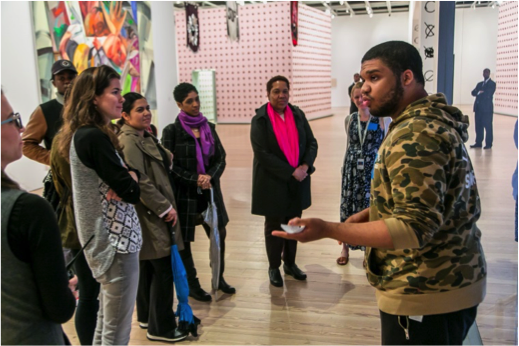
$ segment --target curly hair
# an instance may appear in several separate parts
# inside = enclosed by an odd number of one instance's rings
[[[289,81],[286,77],[279,75],[278,76],[272,77],[267,83],[267,92],[269,95],[272,88],[273,88],[273,84],[278,81],[281,81],[286,83],[288,89],[290,89],[290,85]]]

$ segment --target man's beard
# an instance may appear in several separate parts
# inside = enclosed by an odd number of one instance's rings
[[[395,87],[391,91],[381,103],[380,108],[376,109],[370,107],[370,114],[376,117],[385,117],[393,115],[398,109],[398,106],[403,96],[404,90],[398,78],[395,82]]]

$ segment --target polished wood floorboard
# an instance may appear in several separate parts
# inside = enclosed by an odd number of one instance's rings
[[[198,338],[189,337],[183,344],[280,344],[289,345],[314,344],[380,344],[380,331],[379,314],[372,287],[368,285],[362,265],[362,252],[353,250],[348,266],[338,266],[335,261],[341,249],[334,240],[327,239],[308,244],[298,244],[297,264],[309,275],[305,283],[286,276],[284,289],[270,286],[267,273],[268,265],[264,246],[263,217],[250,215],[252,153],[249,137],[250,125],[218,125],[217,130],[227,152],[227,166],[222,179],[222,185],[226,206],[231,220],[228,226],[225,279],[237,289],[236,295],[223,295],[211,303],[202,303],[190,299],[194,312],[202,321]],[[517,244],[514,240],[514,201],[511,194],[511,177],[517,161],[517,153],[513,140],[513,127],[517,118],[494,115],[494,146],[492,150],[468,149],[475,167],[478,186],[482,202],[482,216],[478,224],[483,233],[483,244],[488,266],[488,282],[486,300],[479,306],[477,322],[484,345],[517,344]],[[335,116],[312,121],[310,124],[319,143],[319,150],[312,185],[313,205],[304,213],[304,217],[317,217],[339,222],[339,205],[342,162],[345,148],[344,117],[347,109],[335,109]],[[200,281],[206,290],[210,289],[209,243],[202,229],[198,228],[193,250]],[[147,340],[145,330],[139,328],[134,316],[130,344],[160,344]],[[79,344],[72,319],[64,326],[73,344]],[[473,143],[474,127],[470,127],[471,138],[467,145]],[[470,106],[460,107],[468,114],[472,114]]]

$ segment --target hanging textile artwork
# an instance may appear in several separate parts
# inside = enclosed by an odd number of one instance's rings
[[[298,1],[291,1],[290,4],[291,4],[290,8],[291,14],[291,28],[292,40],[293,46],[297,46],[298,42]]]
[[[198,10],[198,6],[185,2],[186,16],[186,24],[187,44],[194,53],[198,51],[200,41],[199,40],[200,35],[199,34],[199,23]]]
[[[413,13],[413,24],[412,43],[419,51],[423,61],[423,67],[425,84],[424,86],[428,93],[436,93],[437,87],[437,65],[438,37],[437,33],[439,25],[439,1],[422,1],[416,3]]]
[[[239,41],[239,33],[238,10],[238,3],[235,1],[227,1],[226,4],[227,31],[229,39],[232,41]]]

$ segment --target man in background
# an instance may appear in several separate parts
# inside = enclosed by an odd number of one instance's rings
[[[78,74],[76,69],[70,60],[58,60],[53,64],[51,69],[52,75],[52,84],[56,87],[57,91],[56,98],[39,105],[32,114],[26,127],[26,129],[22,136],[23,146],[23,154],[27,157],[42,164],[50,166],[50,152],[53,138],[59,130],[62,124],[63,96],[68,86],[75,78]],[[43,140],[45,147],[40,145]]]
[[[493,140],[493,96],[496,89],[496,83],[490,79],[490,69],[486,68],[483,71],[484,81],[478,83],[476,87],[472,92],[472,96],[476,97],[474,104],[473,110],[475,113],[475,124],[476,138],[474,144],[469,147],[473,148],[481,148],[483,140],[485,136],[485,145],[484,149],[491,149]]]

